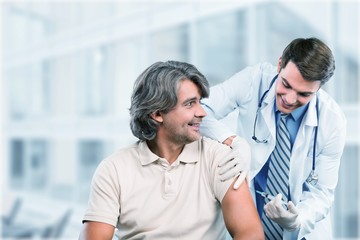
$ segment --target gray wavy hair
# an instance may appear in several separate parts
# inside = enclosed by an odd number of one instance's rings
[[[177,105],[177,93],[180,82],[186,79],[191,81],[198,86],[202,98],[207,98],[209,95],[209,83],[203,74],[198,71],[196,67],[188,63],[175,61],[167,61],[165,62],[157,62],[153,64],[144,71],[140,75],[135,81],[131,98],[130,115],[130,125],[133,135],[142,140],[151,140],[155,138],[157,133],[158,123],[150,117],[152,113],[160,112],[167,113]]]

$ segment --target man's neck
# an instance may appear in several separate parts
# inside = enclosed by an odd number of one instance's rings
[[[178,157],[182,151],[184,147],[184,145],[180,145],[167,141],[161,141],[160,142],[158,138],[153,139],[155,140],[146,141],[149,148],[153,153],[162,158],[166,159],[169,163],[170,165],[174,162],[175,162]]]

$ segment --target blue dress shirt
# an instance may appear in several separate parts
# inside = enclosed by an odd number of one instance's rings
[[[290,135],[291,148],[295,141],[297,133],[299,129],[302,120],[308,108],[309,103],[305,105],[294,110],[287,118],[286,125]],[[255,190],[266,192],[266,183],[268,174],[270,159],[270,155],[268,160],[256,176],[254,180]],[[258,213],[261,218],[263,210],[264,202],[264,198],[258,194],[256,194],[256,202]],[[274,108],[276,120],[276,126],[278,126],[280,119],[280,112],[277,107],[275,101]],[[288,196],[288,199],[291,200],[291,196]]]

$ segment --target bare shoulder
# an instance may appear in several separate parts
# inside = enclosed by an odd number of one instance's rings
[[[115,227],[109,224],[104,223],[100,222],[90,221],[86,221],[88,222],[84,222],[82,230],[79,237],[79,240],[110,240],[113,238]]]

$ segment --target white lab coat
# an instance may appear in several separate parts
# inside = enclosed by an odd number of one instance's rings
[[[342,111],[332,98],[324,91],[320,89],[317,94],[319,104],[319,119],[318,134],[316,146],[316,171],[319,179],[315,187],[305,182],[312,168],[312,159],[314,135],[314,128],[317,124],[316,97],[311,100],[298,131],[293,147],[290,162],[289,182],[292,200],[299,210],[301,222],[301,228],[293,232],[285,232],[283,239],[323,239],[332,239],[332,229],[330,219],[330,211],[334,198],[334,193],[338,180],[339,165],[345,142],[346,126],[346,120]],[[211,88],[209,98],[202,101],[208,116],[204,118],[201,129],[203,135],[216,139],[222,142],[228,137],[235,134],[243,137],[250,143],[252,154],[251,166],[248,178],[252,180],[268,159],[275,146],[276,135],[274,106],[275,96],[275,82],[265,97],[257,120],[256,135],[259,139],[267,139],[268,143],[257,143],[252,140],[254,121],[260,98],[269,87],[271,81],[277,73],[276,68],[268,63],[246,68],[224,82]],[[225,124],[217,120],[225,117],[237,109],[239,110],[236,133],[232,132]],[[255,200],[253,181],[251,181],[250,189]],[[310,191],[303,191],[303,183],[308,187]]]

